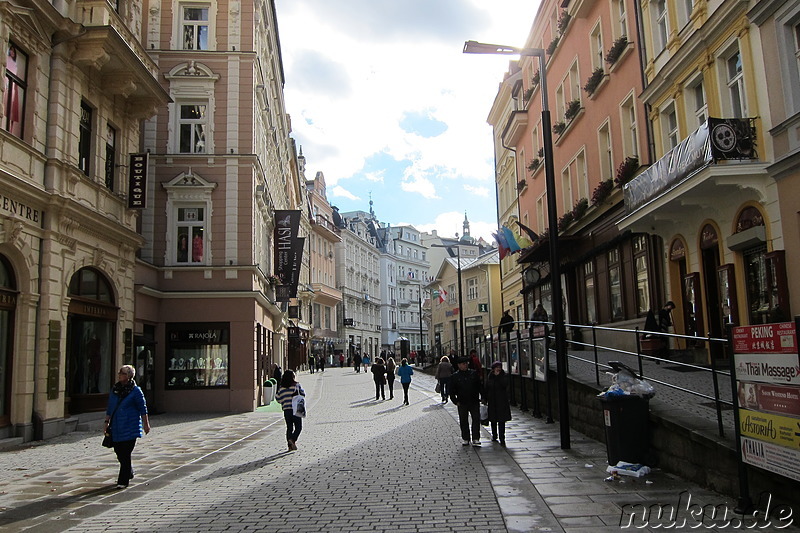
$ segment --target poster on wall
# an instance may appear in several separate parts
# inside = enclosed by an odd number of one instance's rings
[[[738,421],[737,434],[741,447],[741,458],[743,462],[800,481],[800,358],[797,345],[797,323],[788,322],[732,328],[734,355],[732,364],[737,387]]]

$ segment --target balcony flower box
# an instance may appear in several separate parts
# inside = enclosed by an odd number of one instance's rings
[[[628,45],[628,41],[627,36],[623,35],[614,41],[611,47],[607,52],[604,59],[610,66],[615,64],[619,59],[622,55]]]
[[[604,69],[602,67],[598,67],[591,74],[583,88],[589,96],[592,96],[606,77]]]
[[[616,185],[621,188],[634,177],[639,167],[639,162],[637,157],[627,157],[619,166],[617,169],[615,180]]]
[[[609,178],[609,179],[600,182],[594,190],[592,194],[591,201],[592,205],[598,205],[605,201],[610,195],[613,189],[614,185],[613,180]]]

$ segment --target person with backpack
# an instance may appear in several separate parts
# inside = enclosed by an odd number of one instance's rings
[[[278,391],[276,395],[276,399],[281,405],[283,410],[286,427],[286,437],[289,451],[297,450],[296,442],[302,430],[302,418],[294,414],[293,403],[293,398],[298,395],[305,396],[305,392],[301,385],[295,379],[295,372],[292,370],[286,370],[283,375]]]

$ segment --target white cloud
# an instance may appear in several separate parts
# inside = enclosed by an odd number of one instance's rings
[[[436,189],[433,183],[427,178],[420,176],[412,176],[400,183],[402,191],[417,193],[425,198],[430,199],[438,199],[439,197],[436,193]]]
[[[469,192],[477,196],[489,198],[489,190],[487,187],[479,186],[472,186],[468,184],[464,184],[464,189]]]
[[[286,107],[292,116],[293,134],[307,159],[307,176],[323,170],[331,192],[340,197],[363,203],[370,189],[383,222],[412,218],[425,222],[455,207],[469,211],[474,233],[479,223],[496,225],[495,201],[486,201],[493,196],[494,162],[491,127],[485,124],[500,82],[507,68],[510,57],[462,54],[463,41],[471,39],[523,46],[539,3],[531,0],[406,0],[402,2],[366,0],[277,0],[278,22],[285,73]],[[423,115],[446,126],[438,136],[422,136],[401,127],[409,115]],[[441,235],[460,233],[464,211],[450,229],[438,228]],[[385,172],[374,168],[375,160],[401,162]],[[337,182],[347,179],[347,190],[337,190]],[[355,203],[346,209],[368,209]]]
[[[343,187],[338,185],[330,189],[332,194],[330,195],[333,197],[340,197],[347,198],[351,200],[358,200],[361,198],[355,195],[354,195],[347,190]]]

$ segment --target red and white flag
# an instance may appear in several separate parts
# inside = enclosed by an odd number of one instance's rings
[[[439,287],[439,292],[438,290],[439,296],[439,303],[443,303],[446,299],[447,297],[447,293],[443,288]]]

